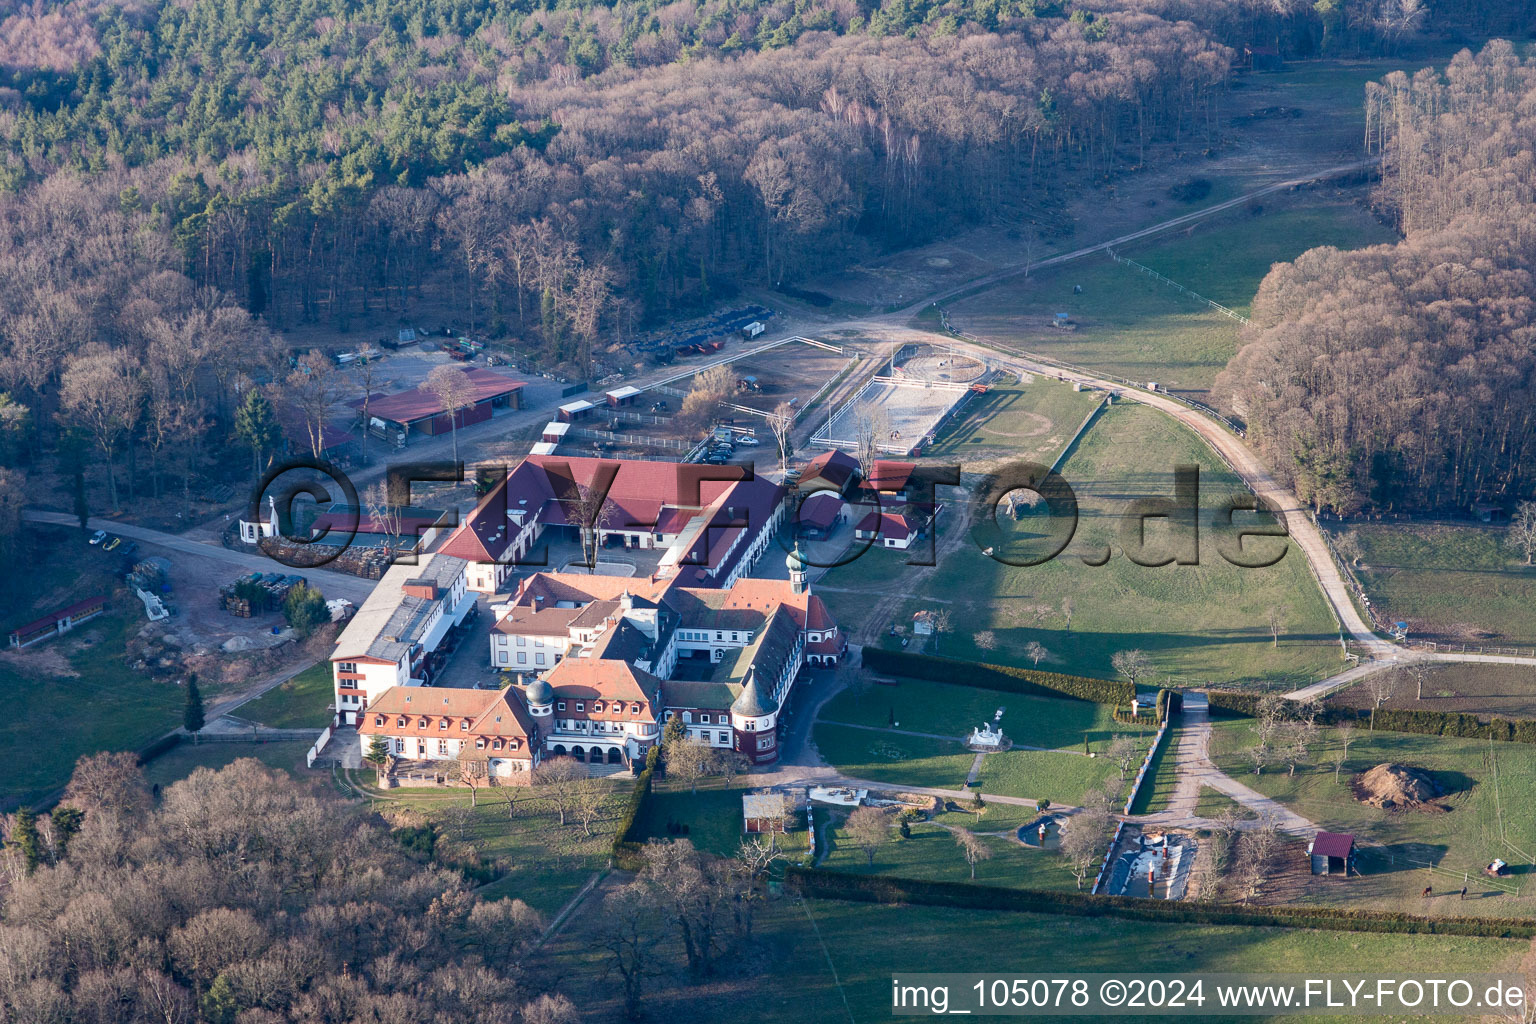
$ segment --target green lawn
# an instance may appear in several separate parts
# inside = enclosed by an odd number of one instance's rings
[[[663,783],[656,786],[645,802],[636,829],[641,841],[650,838],[687,838],[699,849],[724,857],[734,857],[745,837],[742,812],[742,795],[752,787],[743,781],[727,789],[719,778],[702,782],[697,792]],[[808,832],[803,826],[780,837],[780,848],[795,855],[797,861],[808,849]],[[668,831],[668,823],[688,827],[688,835]]]
[[[984,546],[1017,561],[1042,556],[1041,534],[1051,524],[1043,517],[999,518],[1003,528],[962,540],[899,608],[892,621],[904,625],[921,609],[948,609],[952,618],[951,632],[941,636],[938,652],[950,657],[1031,667],[1024,645],[1036,640],[1050,652],[1039,668],[1106,678],[1115,676],[1110,659],[1119,649],[1140,648],[1150,656],[1160,676],[1227,686],[1251,680],[1298,683],[1317,679],[1340,668],[1336,625],[1301,555],[1292,549],[1270,568],[1246,569],[1229,564],[1218,554],[1213,512],[1242,485],[1198,437],[1163,414],[1139,404],[1112,407],[1092,427],[1064,464],[1063,474],[1077,495],[1079,514],[1074,539],[1058,557],[1038,566],[1007,565],[982,553]],[[1121,552],[1121,516],[1134,498],[1173,494],[1172,469],[1181,463],[1200,466],[1201,517],[1200,565],[1140,566]],[[868,616],[872,598],[890,590],[883,576],[866,581],[865,563],[880,561],[865,557],[827,573],[821,594],[841,620],[858,623]],[[1283,633],[1276,648],[1265,624],[1270,606],[1280,609]],[[1267,552],[1285,541],[1259,537],[1244,544]],[[1146,530],[1154,552],[1164,534],[1154,520]],[[1101,559],[1107,547],[1115,553],[1104,566],[1087,565],[1083,558]],[[879,622],[879,643],[888,647],[898,645]],[[933,641],[924,639],[910,650],[934,652]],[[945,529],[962,528],[957,517]]]
[[[831,852],[819,866],[833,870],[945,881],[970,882],[970,871],[951,830],[930,822],[913,823],[910,838],[901,838],[897,829],[892,831],[892,840],[876,851],[872,867],[865,852],[852,843],[840,827],[831,828]],[[1000,887],[1066,889],[1075,888],[1075,879],[1058,852],[1030,849],[1015,840],[1011,829],[1007,835],[987,835],[1005,830],[1001,823],[984,814],[979,822],[970,814],[949,814],[944,817],[954,826],[979,833],[992,856],[976,865],[976,883]]]
[[[1288,806],[1328,830],[1354,833],[1366,847],[1360,859],[1366,876],[1345,887],[1320,887],[1305,896],[1323,901],[1347,896],[1351,905],[1434,913],[1529,917],[1536,914],[1536,887],[1528,884],[1536,867],[1536,825],[1528,811],[1536,800],[1536,749],[1524,744],[1356,730],[1345,769],[1336,782],[1330,761],[1337,746],[1337,732],[1326,729],[1312,749],[1313,764],[1299,769],[1294,778],[1273,767],[1256,776],[1243,753],[1254,743],[1250,719],[1216,721],[1212,741],[1212,758],[1226,773]],[[1350,776],[1380,763],[1400,763],[1431,772],[1447,794],[1435,801],[1448,810],[1384,811],[1356,801],[1349,787]],[[1507,895],[1481,883],[1479,870],[1497,856],[1511,863],[1515,873],[1501,884],[1521,890],[1518,896]],[[1422,901],[1418,895],[1426,884],[1438,889],[1459,888],[1464,874],[1469,875],[1472,894],[1488,894],[1468,901]]]
[[[754,930],[761,940],[762,962],[710,980],[706,989],[693,986],[683,976],[661,976],[648,989],[643,1008],[652,1020],[696,1020],[701,999],[709,1001],[708,1019],[723,1024],[805,1020],[808,1006],[813,1020],[870,1022],[890,1018],[891,976],[905,972],[1037,972],[1042,969],[1077,972],[1136,970],[1150,972],[1317,972],[1321,964],[1330,972],[1401,975],[1414,970],[1465,973],[1512,969],[1530,943],[1497,939],[1312,931],[1134,921],[815,900],[773,899],[760,906]],[[593,900],[547,950],[570,972],[565,991],[584,1008],[584,1019],[607,1022],[622,1019],[607,956],[594,940],[593,930],[603,917],[601,905]]]
[[[233,712],[238,717],[257,722],[270,728],[313,728],[320,730],[330,723],[333,717],[330,708],[334,700],[333,676],[329,662],[320,662]]]
[[[1136,730],[1115,723],[1110,707],[1083,701],[1011,694],[968,686],[902,678],[894,685],[868,685],[861,691],[847,688],[820,708],[817,720],[887,728],[894,723],[897,728],[963,739],[973,729],[992,720],[997,709],[1005,709],[999,727],[1016,744],[1082,752],[1085,736],[1096,749],[1116,734]]]
[[[1408,621],[1412,634],[1447,642],[1536,644],[1536,568],[1525,566],[1522,558],[1507,542],[1503,526],[1442,523],[1360,523],[1333,527],[1334,539],[1353,534],[1362,550],[1364,567],[1357,572],[1373,604],[1392,620]]]
[[[1256,820],[1259,814],[1250,810],[1219,791],[1208,787],[1200,787],[1196,807],[1196,815],[1208,819],[1214,819],[1228,810],[1235,810],[1237,818],[1241,820]]]
[[[923,459],[949,465],[959,460],[970,470],[976,462],[992,459],[1031,460],[1048,466],[1057,457],[1068,439],[1104,396],[1092,391],[1076,392],[1067,384],[1039,376],[1028,383],[991,387],[986,394],[972,397],[962,412],[923,453]]]
[[[1153,759],[1149,776],[1144,783],[1131,810],[1135,814],[1149,814],[1167,810],[1174,792],[1176,781],[1176,760],[1175,753],[1179,739],[1179,728],[1171,726],[1162,745]]]
[[[1092,758],[1074,753],[1011,750],[985,755],[978,780],[982,793],[1036,800],[1044,797],[1056,804],[1081,806],[1091,790],[1101,789],[1110,777],[1118,775],[1118,769],[1105,758]],[[1127,787],[1134,776],[1131,772],[1124,781]]]
[[[482,789],[467,828],[466,837],[486,860],[502,862],[507,872],[478,891],[485,899],[518,898],[551,917],[574,896],[593,874],[606,865],[619,816],[630,791],[626,782],[616,783],[603,814],[593,825],[593,836],[585,836],[579,823],[573,820],[561,827],[555,807],[534,788],[516,787]],[[399,788],[383,794],[370,789],[367,794],[381,805],[387,801],[428,815],[449,838],[458,838],[447,813],[454,806],[465,807],[471,798],[464,790]],[[517,798],[516,811],[510,817],[503,795],[512,790]]]
[[[1048,269],[957,301],[949,311],[957,325],[982,337],[1086,367],[1203,396],[1238,348],[1240,324],[1142,273],[1099,255],[1067,266]],[[1309,194],[1298,198],[1267,197],[1258,216],[1243,206],[1182,231],[1126,247],[1121,253],[1206,297],[1244,313],[1272,263],[1291,260],[1308,249],[1326,245],[1355,248],[1392,240],[1392,233],[1358,203]],[[1063,333],[1050,324],[1056,313],[1070,312],[1077,329]],[[1181,211],[1170,204],[1169,217]]]
[[[311,744],[305,740],[253,743],[205,742],[195,744],[186,740],[144,766],[146,781],[163,787],[186,777],[198,768],[221,769],[239,758],[255,758],[268,767],[296,774],[305,771],[305,756]]]
[[[960,741],[937,740],[892,733],[851,728],[833,723],[818,722],[814,728],[814,742],[823,759],[850,776],[893,787],[910,786],[959,790],[963,787],[975,755],[966,751]]]
[[[180,724],[185,691],[172,680],[154,680],[129,668],[125,644],[145,623],[142,606],[115,575],[123,560],[88,544],[77,530],[28,528],[25,535],[32,549],[26,556],[28,572],[12,574],[0,602],[0,610],[9,628],[91,596],[109,595],[108,611],[67,634],[0,657],[0,688],[7,694],[9,711],[0,727],[0,742],[12,750],[26,748],[27,757],[11,759],[0,787],[0,796],[33,800],[67,782],[76,759],[95,752],[136,749]]]

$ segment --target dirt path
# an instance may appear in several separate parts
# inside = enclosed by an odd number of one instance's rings
[[[1242,822],[1240,828],[1255,828],[1271,822],[1289,834],[1311,838],[1319,829],[1316,824],[1223,773],[1209,758],[1209,744],[1212,731],[1207,704],[1200,694],[1187,694],[1180,724],[1177,745],[1167,753],[1174,759],[1175,785],[1168,809],[1154,814],[1128,818],[1140,825],[1187,828],[1209,827],[1215,823],[1196,814],[1200,788],[1208,787],[1222,793],[1259,816],[1256,820]]]

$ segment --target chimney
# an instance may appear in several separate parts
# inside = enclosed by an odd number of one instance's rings
[[[438,588],[434,581],[424,578],[408,579],[403,585],[402,592],[408,596],[412,596],[428,600],[436,600],[438,596]]]

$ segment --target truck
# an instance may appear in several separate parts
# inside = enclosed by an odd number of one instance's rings
[[[766,330],[766,325],[761,321],[752,321],[741,328],[741,334],[744,339],[749,340],[756,338]]]

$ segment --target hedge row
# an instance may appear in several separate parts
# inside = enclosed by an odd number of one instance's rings
[[[641,852],[642,844],[631,839],[631,833],[652,787],[654,767],[649,764],[636,779],[630,798],[621,814],[611,849],[611,857],[615,866],[625,870],[638,871],[644,866]]]
[[[1536,720],[1493,717],[1486,721],[1473,714],[1423,709],[1382,708],[1375,712],[1374,728],[1386,731],[1536,744]],[[1208,691],[1212,713],[1242,716],[1254,716],[1261,695],[1235,691]],[[1327,725],[1347,720],[1366,724],[1372,717],[1369,709],[1332,706],[1324,709],[1321,719]]]
[[[1128,705],[1134,697],[1134,688],[1130,683],[953,659],[930,655],[892,651],[865,646],[862,656],[864,666],[877,672],[1007,692],[1053,697],[1065,697],[1109,705]]]
[[[1095,917],[1104,916],[1172,922],[1300,928],[1354,932],[1380,932],[1510,938],[1536,938],[1536,919],[1433,918],[1394,912],[1291,905],[1262,907],[1115,896],[1096,896],[1081,892],[1000,888],[961,882],[944,882],[789,867],[784,881],[808,896],[870,902],[924,905]]]

